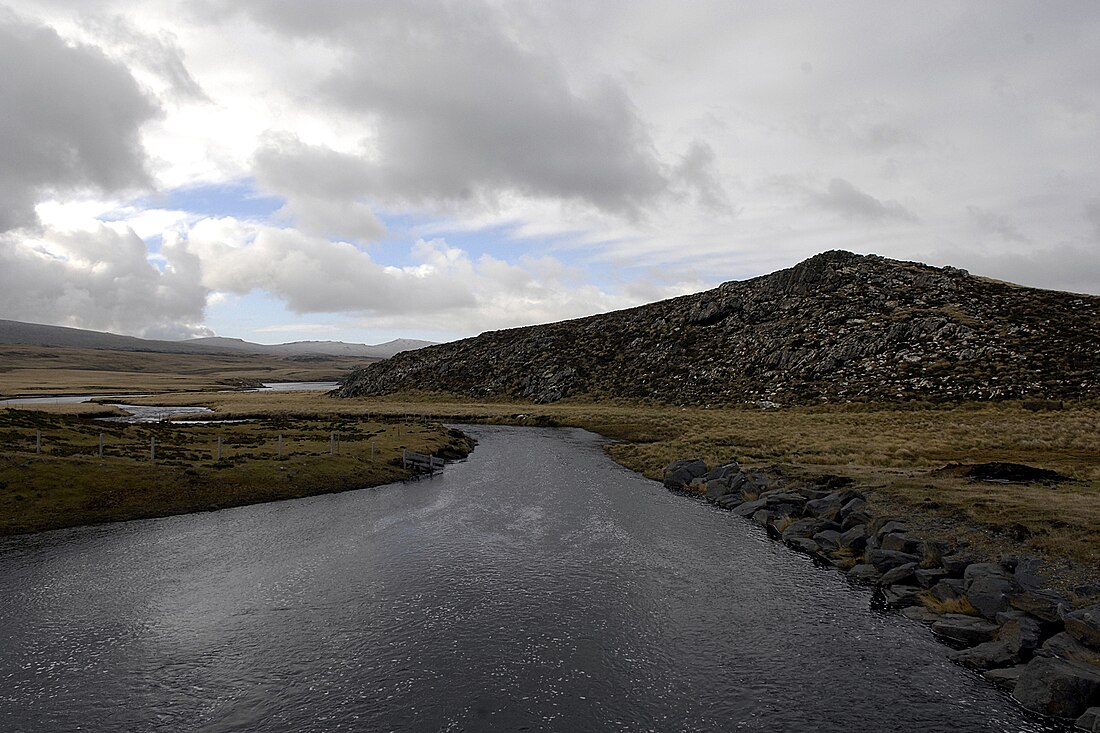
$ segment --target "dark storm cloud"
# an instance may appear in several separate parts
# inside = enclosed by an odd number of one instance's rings
[[[873,220],[882,220],[893,219],[915,222],[919,219],[910,211],[895,201],[882,201],[859,189],[845,179],[834,178],[830,182],[825,192],[817,195],[817,200],[826,207],[840,213],[846,217]]]
[[[92,187],[112,190],[148,184],[138,127],[158,111],[142,93],[128,71],[93,47],[68,45],[50,28],[31,24],[0,8],[0,165],[0,231],[36,223],[34,207],[42,193]]]
[[[369,162],[355,179],[364,194],[398,203],[466,201],[509,191],[532,196],[583,200],[605,211],[636,217],[670,189],[671,183],[627,94],[609,77],[575,84],[550,54],[540,51],[539,38],[516,38],[505,11],[471,3],[445,4],[408,2],[300,4],[302,3],[252,3],[250,12],[259,21],[287,36],[316,40],[340,48],[338,68],[322,81],[317,91],[323,99],[359,117],[372,127]],[[277,167],[301,167],[302,160],[277,161],[283,150],[270,148],[260,153],[269,175],[282,178]]]

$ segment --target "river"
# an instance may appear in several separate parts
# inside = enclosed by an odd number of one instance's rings
[[[1053,731],[973,673],[951,664],[923,625],[869,609],[869,592],[767,538],[762,529],[726,512],[672,494],[605,458],[598,438],[581,430],[470,427],[480,444],[471,458],[419,482],[194,515],[58,531],[0,541],[0,731],[364,731],[387,730],[720,731]]]

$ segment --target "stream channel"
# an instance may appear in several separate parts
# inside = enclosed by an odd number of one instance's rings
[[[434,730],[673,731],[1050,731],[1063,729],[1025,711],[974,673],[952,664],[924,625],[869,608],[870,591],[767,538],[762,528],[701,502],[687,500],[609,461],[598,437],[580,430],[465,426],[480,442],[472,456],[428,480],[186,516],[65,530],[0,540],[0,731],[315,731]]]

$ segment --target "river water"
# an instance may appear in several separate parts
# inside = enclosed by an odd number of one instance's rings
[[[430,480],[209,513],[55,532],[0,541],[0,731],[275,731],[476,730],[1053,731],[974,674],[946,661],[943,648],[920,624],[869,609],[869,593],[768,539],[760,528],[725,512],[671,494],[606,459],[595,436],[578,430],[471,427],[480,444],[472,457]]]

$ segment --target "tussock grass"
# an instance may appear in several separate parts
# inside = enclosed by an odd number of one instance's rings
[[[917,597],[925,608],[934,613],[942,615],[947,613],[974,616],[981,616],[979,612],[964,595],[954,599],[941,600],[932,595],[930,591],[922,591]]]

